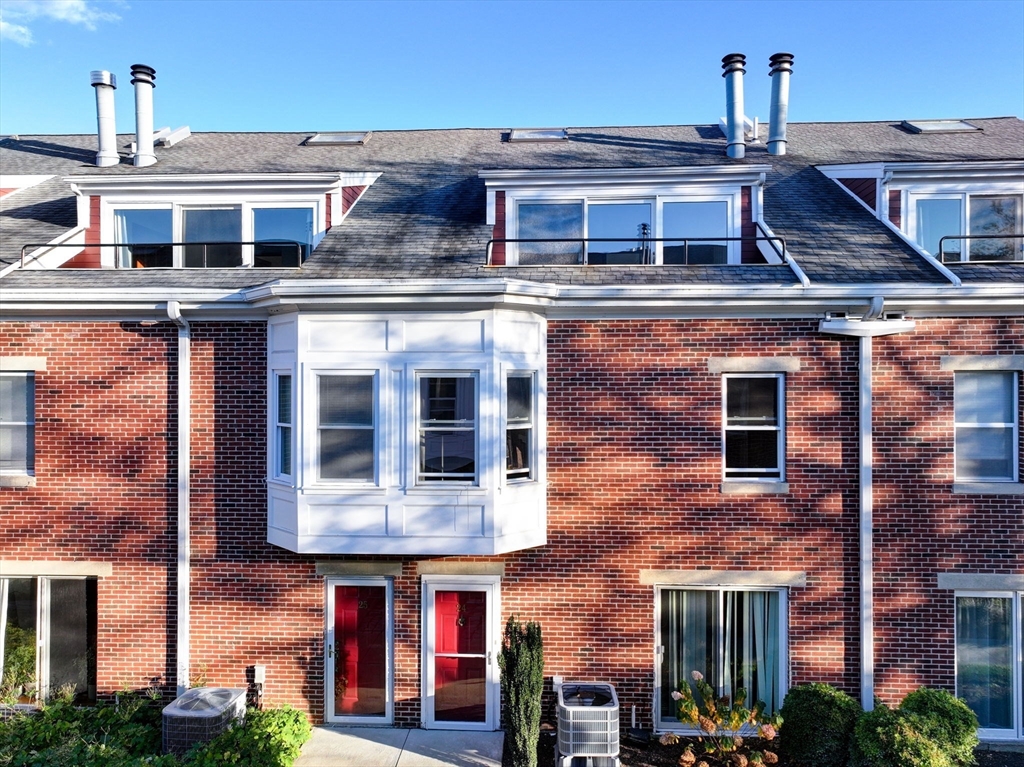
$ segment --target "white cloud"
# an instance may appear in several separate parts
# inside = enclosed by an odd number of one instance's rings
[[[32,32],[26,23],[39,19],[44,19],[80,25],[89,30],[96,30],[97,23],[105,21],[117,21],[121,17],[110,11],[102,10],[89,0],[4,0],[0,5],[0,38],[8,39],[26,47],[34,42]]]

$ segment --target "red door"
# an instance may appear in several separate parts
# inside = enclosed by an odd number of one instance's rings
[[[334,586],[334,631],[335,649],[334,674],[334,716],[386,717],[387,663],[386,645],[387,641],[386,588],[382,586],[340,586]]]
[[[435,591],[435,632],[434,717],[435,721],[486,722],[487,678],[487,593],[483,591],[439,591]]]

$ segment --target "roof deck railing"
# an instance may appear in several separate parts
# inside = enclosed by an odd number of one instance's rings
[[[939,241],[938,258],[941,263],[1003,263],[1024,261],[1024,233],[985,235],[976,234],[968,235],[950,235],[942,236]],[[955,241],[959,243],[966,240],[967,261],[962,258],[963,252],[962,247],[954,251],[946,247],[946,241]],[[977,240],[990,241],[1002,241],[988,247],[983,244],[976,250],[972,247]]]
[[[497,246],[504,250],[506,245],[538,244],[553,245],[577,245],[577,248],[549,248],[547,253],[543,248],[518,248],[518,266],[581,265],[652,265],[657,263],[657,243],[669,243],[662,246],[661,265],[689,265],[728,264],[729,243],[757,244],[765,241],[782,260],[786,251],[786,243],[783,237],[761,234],[753,236],[732,237],[604,238],[494,238],[487,241],[486,256],[488,266],[503,266],[494,262],[494,252]],[[616,251],[608,250],[597,251],[589,247],[593,243],[629,243],[632,247]]]
[[[117,254],[116,261],[117,268],[127,269],[138,268],[174,268],[174,248],[181,248],[180,259],[183,268],[247,268],[251,266],[259,268],[297,268],[308,254],[309,245],[290,240],[262,240],[258,241],[234,241],[139,243],[30,243],[21,246],[20,264],[24,268],[27,252],[43,248],[75,248],[80,251],[114,248]],[[242,247],[252,247],[252,264],[244,263]]]

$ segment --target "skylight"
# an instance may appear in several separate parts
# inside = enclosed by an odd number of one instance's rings
[[[334,132],[332,133],[318,133],[306,139],[302,145],[360,145],[364,144],[370,139],[371,132]]]
[[[521,129],[512,129],[509,135],[509,142],[544,142],[565,140],[569,137],[566,129],[543,128],[544,129]]]
[[[916,134],[925,133],[970,132],[979,131],[981,129],[965,121],[959,120],[920,120],[908,121],[906,120],[901,123],[902,128]]]

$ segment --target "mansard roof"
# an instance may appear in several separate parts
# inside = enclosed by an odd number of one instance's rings
[[[798,276],[788,265],[579,267],[487,267],[486,244],[493,234],[486,222],[486,189],[479,174],[482,169],[593,169],[752,165],[769,165],[764,188],[764,218],[814,285],[900,283],[948,285],[950,280],[816,167],[828,164],[894,162],[1001,162],[1024,159],[1024,122],[1016,118],[970,119],[980,132],[921,135],[904,130],[898,121],[863,123],[790,123],[788,155],[768,156],[764,143],[749,144],[744,160],[726,159],[724,137],[718,126],[683,126],[568,128],[568,140],[538,143],[507,141],[507,129],[374,131],[371,140],[356,146],[303,146],[310,133],[197,133],[172,147],[157,148],[157,165],[135,169],[127,160],[109,169],[94,166],[95,135],[9,137],[0,142],[0,172],[4,175],[51,175],[49,180],[0,199],[0,267],[18,259],[23,244],[47,242],[76,223],[76,200],[70,185],[76,176],[130,178],[140,175],[338,172],[381,173],[341,224],[333,227],[300,270],[161,270],[158,276],[143,270],[17,270],[3,278],[6,284],[23,288],[132,287],[151,285],[237,289],[282,279],[480,279],[497,277],[555,284],[632,285],[640,284],[723,285],[797,285]],[[1020,263],[994,267],[966,264],[950,267],[967,282],[1024,282]],[[133,136],[121,135],[117,143],[124,153]]]

